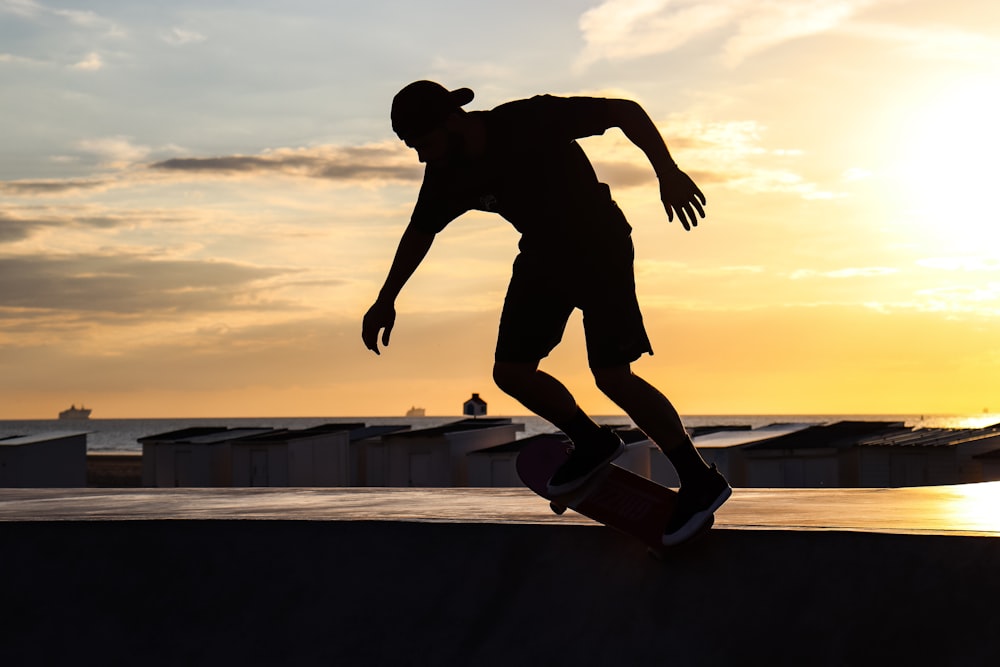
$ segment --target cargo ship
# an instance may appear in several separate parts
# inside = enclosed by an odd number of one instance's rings
[[[87,409],[82,405],[77,409],[74,403],[69,409],[64,410],[59,413],[59,420],[84,420],[89,419],[91,413],[91,409]]]

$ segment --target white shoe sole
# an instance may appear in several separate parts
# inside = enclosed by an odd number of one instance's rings
[[[664,546],[674,546],[683,542],[691,538],[703,529],[717,509],[723,505],[732,495],[732,487],[727,487],[717,498],[709,508],[700,512],[695,513],[690,520],[679,529],[670,535],[664,534],[662,538],[662,542]]]

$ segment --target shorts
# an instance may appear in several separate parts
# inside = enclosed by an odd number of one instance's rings
[[[533,363],[545,358],[561,341],[569,316],[576,307],[582,310],[589,366],[597,368],[630,364],[645,353],[653,354],[636,296],[633,265],[634,250],[630,235],[622,235],[610,244],[602,244],[599,249],[569,253],[522,252],[516,258],[501,317],[495,357],[500,362]]]

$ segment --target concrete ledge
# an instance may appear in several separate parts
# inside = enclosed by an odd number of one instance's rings
[[[592,521],[570,512],[560,518],[551,513],[546,502],[525,488],[271,488],[75,489],[0,489],[0,523],[21,521],[138,520],[190,519],[207,520],[256,519],[342,521],[372,520],[477,523],[542,523],[591,525]],[[858,531],[915,534],[956,534],[1000,537],[1000,482],[949,486],[887,489],[736,489],[733,496],[717,514],[717,528]]]
[[[825,531],[717,530],[662,562],[649,558],[637,543],[600,526],[396,521],[207,520],[13,521],[0,524],[0,565],[5,576],[0,643],[4,664],[77,664],[95,662],[153,665],[250,664],[433,665],[720,665],[724,664],[855,665],[929,664],[992,665],[1000,651],[996,630],[1000,592],[1000,540],[988,537]]]

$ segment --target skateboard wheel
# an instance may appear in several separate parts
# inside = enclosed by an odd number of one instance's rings
[[[552,512],[557,515],[561,515],[568,509],[564,506],[559,504],[554,501],[550,501],[549,505]]]

